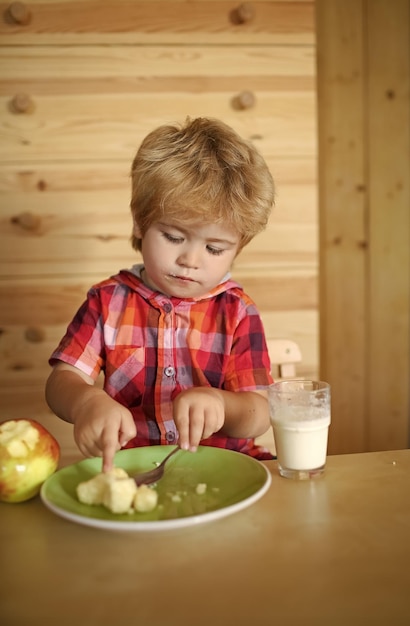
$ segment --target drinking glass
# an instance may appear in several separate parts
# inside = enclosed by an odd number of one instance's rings
[[[323,474],[326,460],[329,425],[331,421],[331,399],[330,386],[327,382],[303,379],[281,380],[269,386],[268,390],[270,413],[276,447],[279,472],[282,477],[300,480],[314,478]]]

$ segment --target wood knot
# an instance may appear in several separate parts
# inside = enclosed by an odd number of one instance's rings
[[[255,14],[254,6],[251,3],[247,2],[241,4],[230,12],[230,18],[231,22],[235,25],[239,25],[251,22],[254,18]]]
[[[11,218],[11,222],[19,226],[24,230],[34,232],[39,232],[41,225],[41,218],[38,216],[30,212],[24,212],[20,214]]]
[[[109,242],[115,239],[116,239],[116,237],[115,235],[105,234],[99,234],[101,235],[96,235],[96,239],[103,242]]]
[[[17,361],[13,363],[12,363],[10,367],[11,370],[16,371],[23,371],[28,370],[33,368],[33,364],[31,362],[25,361]]]
[[[6,23],[11,24],[17,24],[23,26],[28,25],[31,21],[31,13],[27,6],[22,2],[15,1],[11,3],[4,13],[4,18]]]
[[[34,102],[30,95],[25,93],[16,93],[12,99],[9,104],[9,108],[12,113],[19,114],[29,114],[33,112],[35,108]]]
[[[44,341],[46,337],[46,334],[44,329],[40,327],[27,327],[25,331],[25,336],[26,340],[31,342],[34,343],[40,343]]]
[[[255,107],[256,99],[254,95],[251,91],[242,91],[232,99],[232,105],[234,109],[239,110],[244,110],[249,109]]]

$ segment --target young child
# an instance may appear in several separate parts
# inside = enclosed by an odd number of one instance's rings
[[[230,267],[242,248],[266,226],[274,201],[274,185],[266,163],[253,146],[242,139],[228,126],[218,120],[200,118],[186,121],[184,125],[164,125],[151,132],[142,143],[132,163],[132,187],[133,247],[142,253],[143,262],[92,287],[49,361],[53,369],[46,386],[46,398],[51,409],[62,419],[74,424],[74,439],[84,456],[102,456],[104,472],[111,469],[115,452],[121,448],[161,444],[178,444],[183,449],[196,450],[199,444],[232,449],[263,459],[273,458],[269,451],[254,445],[254,438],[266,432],[270,426],[266,387],[272,382],[269,358],[261,319],[254,303],[230,277]],[[94,385],[100,372],[104,373],[104,388]]]

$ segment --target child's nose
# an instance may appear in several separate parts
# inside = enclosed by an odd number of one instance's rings
[[[183,250],[180,254],[177,261],[180,266],[186,267],[195,269],[199,267],[200,255],[199,250],[194,247],[190,247]]]

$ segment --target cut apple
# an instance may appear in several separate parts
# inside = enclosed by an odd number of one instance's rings
[[[36,496],[39,492],[43,483],[57,468],[60,456],[60,447],[57,441],[49,431],[36,421],[31,419],[16,419],[0,423],[0,501],[14,503],[26,501]]]

